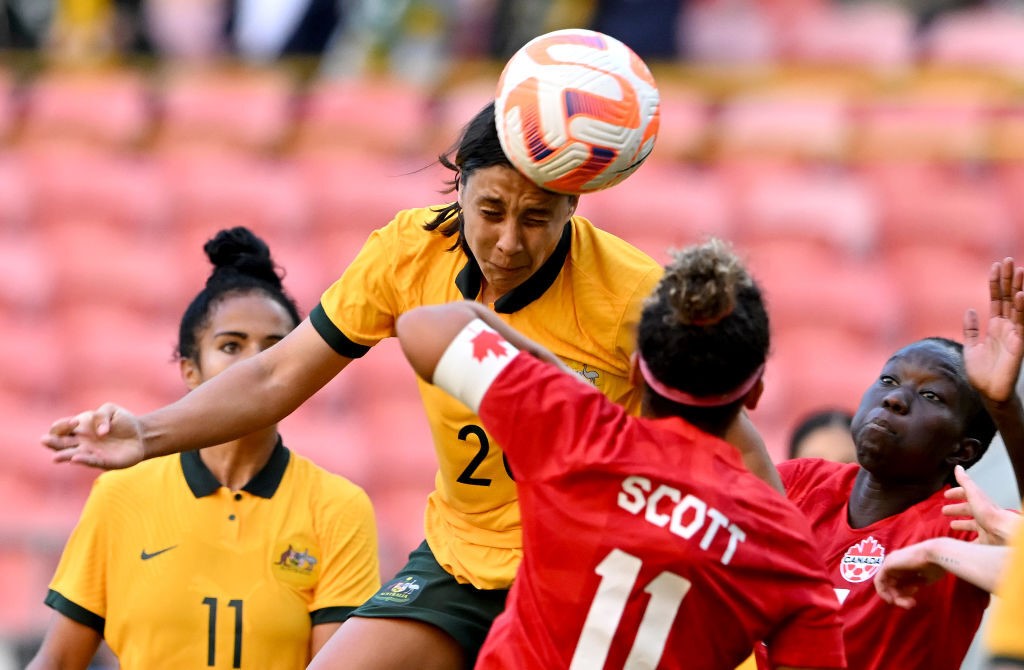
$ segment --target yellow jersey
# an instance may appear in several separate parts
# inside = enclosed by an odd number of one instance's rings
[[[986,628],[986,645],[991,656],[998,659],[1011,660],[1024,663],[1024,638],[1021,634],[1021,627],[1024,620],[1024,524],[1021,524],[1012,542],[1010,558],[998,585],[996,592],[997,598],[993,599],[992,612]]]
[[[235,493],[220,484],[195,452],[157,458],[128,469],[103,473],[95,482],[80,519],[67,544],[45,602],[67,617],[100,631],[124,669],[187,668],[301,669],[307,666],[312,625],[342,620],[379,588],[376,526],[369,498],[360,487],[287,450],[279,441],[265,467],[241,490]]]
[[[639,412],[640,393],[627,379],[642,305],[661,277],[662,268],[651,258],[619,238],[598,229],[582,216],[574,216],[566,226],[551,258],[523,284],[489,305],[501,318],[524,335],[544,345],[615,402]],[[419,379],[419,386],[440,467],[425,511],[425,537],[438,562],[459,581],[484,589],[502,589],[510,587],[523,552],[515,482],[498,444],[484,431],[480,419],[459,401]],[[397,316],[418,306],[479,299],[482,276],[475,259],[460,250],[448,251],[456,239],[422,229],[434,216],[434,207],[400,211],[388,225],[372,233],[359,254],[337,281],[325,291],[309,318],[326,342],[342,355],[358,358],[383,338],[394,336]]]

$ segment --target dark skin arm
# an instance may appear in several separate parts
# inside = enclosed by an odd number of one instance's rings
[[[979,318],[975,310],[968,310],[964,318],[964,359],[969,380],[982,396],[987,408],[1004,440],[1013,468],[1019,491],[1024,491],[1024,408],[1015,390],[1024,357],[1024,267],[1016,267],[1011,257],[992,265],[989,276],[990,309],[986,336],[981,338]]]

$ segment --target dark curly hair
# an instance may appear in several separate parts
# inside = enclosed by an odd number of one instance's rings
[[[181,320],[176,354],[178,358],[196,360],[198,353],[198,335],[207,325],[213,308],[228,296],[260,292],[280,304],[292,318],[295,326],[302,320],[295,302],[283,289],[280,270],[271,257],[269,248],[264,241],[246,228],[240,226],[222,230],[204,244],[203,249],[214,267],[203,288],[190,303]]]
[[[700,397],[724,394],[736,389],[752,377],[767,359],[770,343],[768,317],[759,287],[727,243],[719,239],[712,239],[673,253],[673,261],[666,266],[664,275],[652,295],[646,301],[639,326],[638,349],[652,375],[663,385]],[[644,402],[650,413],[660,416],[678,415],[710,433],[720,434],[742,407],[743,398],[724,405],[703,408],[668,400],[648,387]]]

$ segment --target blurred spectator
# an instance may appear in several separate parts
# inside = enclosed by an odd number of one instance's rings
[[[677,32],[680,22],[680,15],[685,4],[685,0],[596,0],[591,26],[593,30],[600,31],[618,39],[630,47],[644,60],[673,59],[677,56]]]
[[[130,53],[154,53],[161,56],[197,60],[209,59],[228,55],[252,62],[267,62],[289,56],[321,56],[341,23],[342,0],[59,0],[52,41],[59,54],[72,59]]]
[[[54,8],[54,0],[7,0],[0,4],[0,49],[27,49],[39,47],[44,43],[51,24]]]
[[[841,463],[851,463],[856,461],[856,450],[850,432],[852,414],[846,410],[826,409],[811,413],[798,423],[792,434],[789,445],[789,458],[818,458]]]

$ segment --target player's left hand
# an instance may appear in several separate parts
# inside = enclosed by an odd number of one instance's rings
[[[1024,267],[1015,267],[1013,258],[1008,258],[992,264],[989,276],[990,306],[986,334],[981,338],[979,317],[975,310],[969,308],[964,317],[964,358],[969,381],[988,400],[997,403],[1006,402],[1013,397],[1024,354]]]

